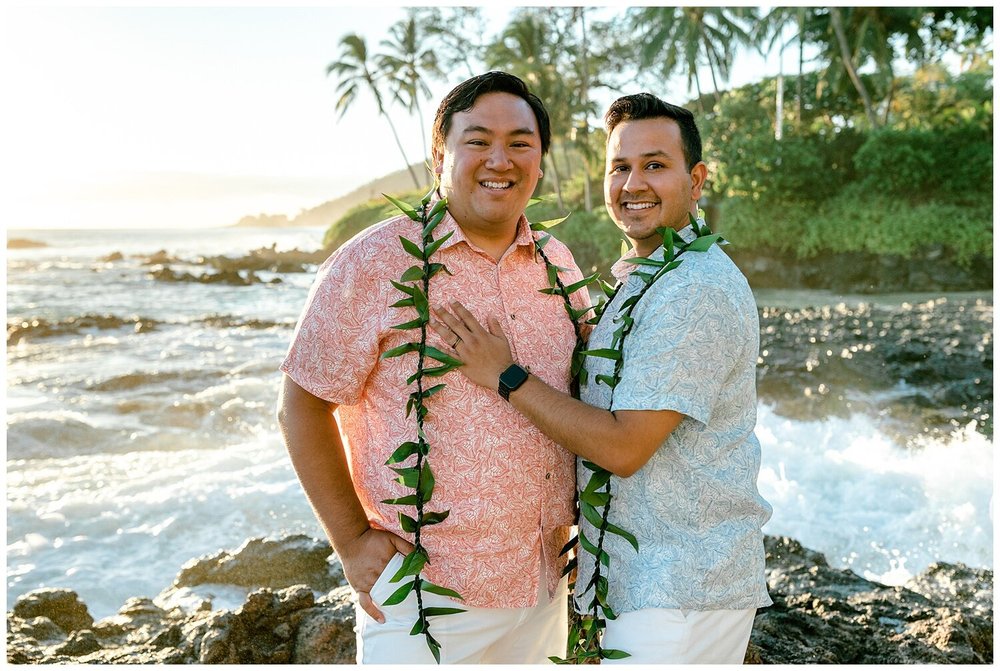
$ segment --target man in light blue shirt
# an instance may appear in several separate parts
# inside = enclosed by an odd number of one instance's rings
[[[590,476],[585,460],[612,471],[610,522],[634,534],[638,551],[621,535],[603,534],[603,549],[609,554],[607,605],[620,617],[608,620],[602,647],[627,651],[631,663],[742,663],[757,607],[771,605],[765,583],[762,527],[772,510],[756,489],[761,450],[753,431],[756,420],[755,370],[759,338],[757,310],[745,278],[718,246],[681,255],[682,262],[649,286],[636,259],[664,261],[663,229],[673,229],[688,243],[697,235],[690,223],[707,176],[698,131],[691,113],[644,93],[617,99],[605,117],[608,134],[605,188],[607,210],[634,247],[612,270],[620,285],[590,337],[588,350],[613,350],[629,300],[641,295],[631,312],[632,325],[621,349],[620,380],[613,390],[605,381],[614,376],[615,357],[588,356],[588,383],[581,387],[581,402],[552,389],[533,376],[512,374],[513,360],[497,321],[484,330],[458,303],[451,306],[455,314],[439,312],[438,331],[464,361],[463,374],[480,385],[504,388],[509,401],[551,438],[578,456],[578,486],[584,488]],[[576,601],[581,611],[592,598],[594,558],[584,553],[580,559]],[[580,522],[581,534],[594,542],[600,535],[585,515]]]

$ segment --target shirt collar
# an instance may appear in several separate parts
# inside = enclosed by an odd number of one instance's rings
[[[464,231],[448,210],[442,221],[435,229],[434,234],[438,238],[450,232],[454,234],[442,245],[441,249],[448,248],[464,241],[469,247],[477,251],[482,251],[479,247],[469,240]],[[534,236],[526,216],[522,213],[517,223],[517,230],[513,245],[517,247],[534,244]]]
[[[620,282],[624,281],[630,273],[636,269],[636,264],[627,262],[628,260],[636,257],[635,248],[631,249],[616,262],[612,266],[611,271],[612,275]],[[689,224],[678,231],[679,234],[684,241],[689,243],[698,237],[692,226]],[[650,254],[650,258],[655,260],[662,261],[664,253],[663,246],[661,245]],[[699,226],[705,226],[704,220],[700,218],[696,220]]]

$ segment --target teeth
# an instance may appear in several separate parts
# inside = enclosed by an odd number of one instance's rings
[[[484,187],[494,189],[504,189],[509,188],[513,183],[508,181],[506,182],[486,181],[481,183]]]
[[[654,203],[643,202],[641,203],[629,202],[624,204],[624,209],[638,210],[651,208],[655,206]]]

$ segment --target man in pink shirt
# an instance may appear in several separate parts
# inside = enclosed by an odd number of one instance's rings
[[[381,359],[383,353],[412,341],[414,332],[391,328],[415,318],[415,308],[393,306],[403,295],[393,285],[415,260],[402,249],[399,236],[418,241],[421,226],[404,215],[374,225],[341,247],[320,268],[282,368],[285,374],[278,417],[291,460],[318,519],[343,564],[345,575],[357,594],[358,663],[411,663],[435,661],[423,636],[411,634],[418,608],[412,592],[402,604],[381,605],[399,585],[390,579],[413,547],[397,516],[402,508],[383,501],[412,494],[385,463],[401,442],[417,440],[417,423],[405,406],[416,385],[406,383],[417,367],[417,353]],[[463,601],[424,592],[422,607],[462,607],[467,612],[430,618],[430,630],[440,645],[441,663],[545,663],[550,655],[564,656],[566,641],[566,586],[559,552],[573,523],[574,460],[508,404],[504,397],[527,377],[521,368],[508,375],[508,389],[479,388],[454,371],[436,379],[447,386],[428,399],[424,425],[434,477],[433,510],[451,511],[445,521],[421,529],[421,543],[430,557],[420,576],[462,595]],[[433,161],[448,212],[434,231],[436,239],[453,233],[432,257],[449,270],[432,276],[427,293],[431,306],[461,300],[480,320],[499,313],[521,365],[559,390],[568,391],[575,332],[560,296],[538,291],[550,287],[546,256],[566,286],[582,279],[569,251],[553,238],[539,255],[524,210],[542,174],[540,164],[550,142],[549,118],[542,103],[518,77],[494,71],[461,83],[441,101],[433,127]],[[450,345],[428,329],[428,344],[440,349]],[[572,296],[576,308],[586,305],[585,289]]]

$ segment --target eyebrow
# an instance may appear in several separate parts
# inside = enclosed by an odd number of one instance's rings
[[[490,135],[494,135],[496,132],[483,126],[473,125],[467,127],[462,130],[462,134],[477,133],[482,133]],[[512,130],[507,134],[512,135],[525,135],[532,136],[536,135],[536,132],[530,128],[525,127]]]
[[[672,158],[668,152],[661,150],[655,150],[641,153],[639,158],[646,158],[659,157]],[[611,158],[611,163],[621,162],[625,162],[629,159],[619,156]]]

